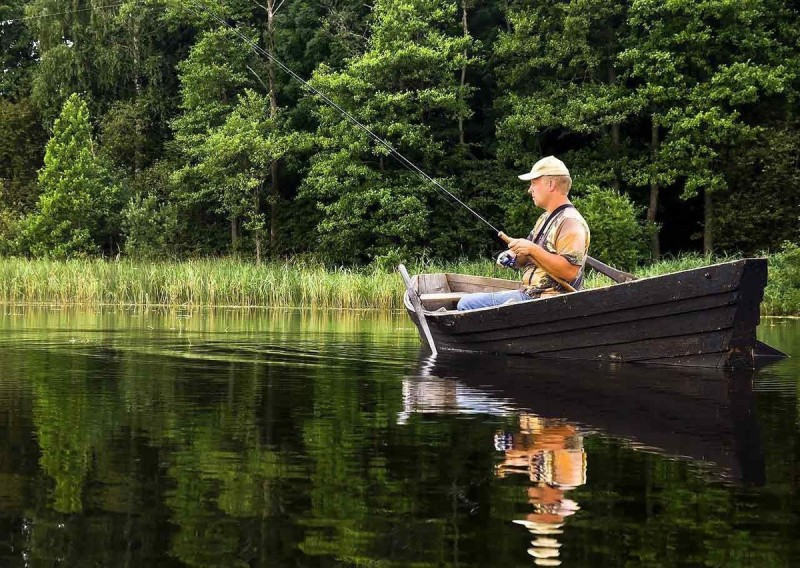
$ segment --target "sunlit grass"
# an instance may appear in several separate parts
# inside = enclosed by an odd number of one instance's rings
[[[234,259],[211,259],[170,262],[80,260],[66,261],[0,259],[0,303],[30,305],[40,304],[83,305],[218,307],[299,307],[325,309],[401,309],[403,285],[398,274],[390,268],[332,268],[307,260],[301,262],[283,261],[259,265]],[[770,281],[762,308],[765,314],[800,314],[800,301],[793,277],[786,276],[794,264],[778,254],[770,259]],[[409,272],[452,272],[515,279],[518,275],[487,260],[437,264],[427,261],[408,266]],[[700,255],[684,255],[637,269],[634,274],[643,277],[679,271],[733,259],[705,257]],[[585,284],[587,288],[609,285],[610,279],[590,271]],[[773,281],[781,284],[780,288],[773,285]]]
[[[193,260],[184,262],[154,262],[79,260],[61,262],[45,260],[0,259],[0,302],[20,304],[87,304],[197,307],[202,306],[300,306],[314,308],[360,309],[367,308],[392,309],[399,304],[400,279],[395,273],[377,270],[327,269],[320,265],[285,262],[257,265],[253,263],[228,259]]]

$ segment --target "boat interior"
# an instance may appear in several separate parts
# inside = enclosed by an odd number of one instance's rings
[[[460,298],[469,293],[515,290],[519,288],[519,281],[449,273],[418,274],[412,281],[415,284],[424,308],[429,311],[436,311],[442,309],[454,311]]]

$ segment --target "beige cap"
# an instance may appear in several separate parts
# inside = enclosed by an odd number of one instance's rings
[[[548,156],[536,162],[529,173],[517,176],[522,180],[525,181],[535,179],[542,176],[570,176],[569,171],[563,162],[553,156]]]

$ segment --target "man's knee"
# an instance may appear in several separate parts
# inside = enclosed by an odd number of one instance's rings
[[[466,295],[459,299],[457,306],[457,310],[462,311],[472,309],[470,299],[470,295]]]
[[[457,310],[462,311],[476,309],[486,307],[486,293],[472,293],[464,296],[460,299],[457,305]]]

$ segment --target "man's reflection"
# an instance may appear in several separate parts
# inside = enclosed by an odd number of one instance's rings
[[[496,467],[496,476],[501,477],[511,474],[527,474],[532,484],[527,490],[528,501],[534,510],[523,519],[513,521],[526,527],[535,536],[529,551],[538,566],[557,566],[561,564],[559,549],[561,545],[557,539],[566,518],[579,510],[578,504],[565,496],[568,491],[586,482],[586,458],[583,446],[583,437],[575,426],[562,420],[544,418],[531,414],[522,414],[519,418],[519,432],[510,434],[502,432],[495,435],[495,448],[504,453],[504,460]]]

